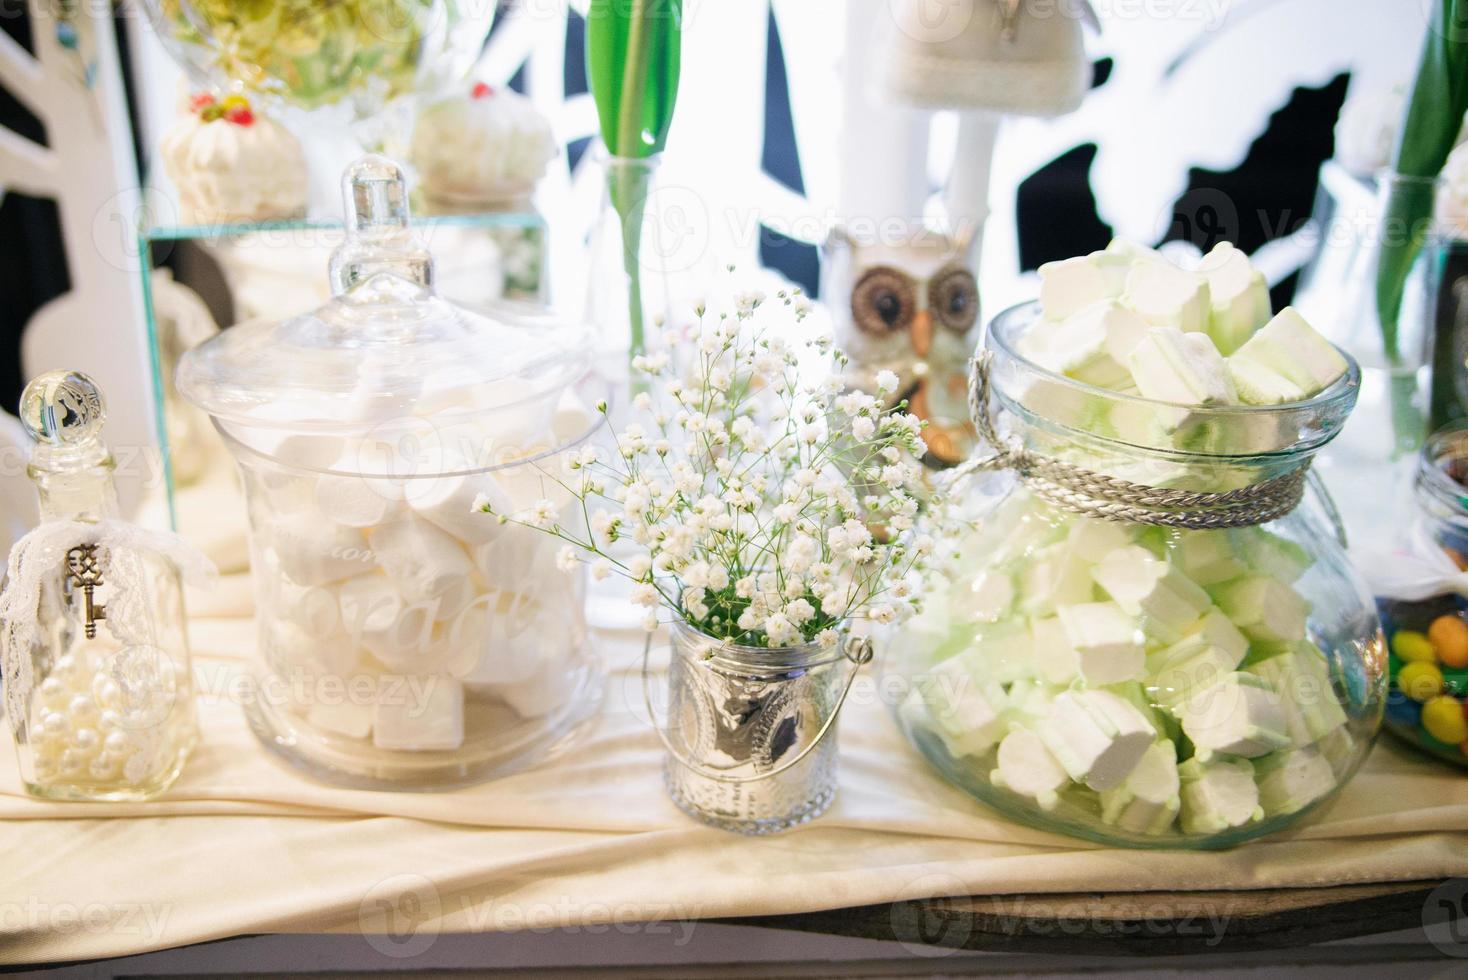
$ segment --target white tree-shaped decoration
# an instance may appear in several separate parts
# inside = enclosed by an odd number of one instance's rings
[[[0,84],[45,125],[45,147],[0,127],[0,189],[57,201],[71,290],[40,308],[27,325],[22,344],[22,363],[27,375],[58,368],[82,370],[99,380],[115,410],[111,441],[119,462],[119,489],[125,508],[156,469],[151,464],[156,438],[137,250],[140,197],[114,33],[107,5],[31,0],[29,7],[34,56],[5,33],[0,33]]]

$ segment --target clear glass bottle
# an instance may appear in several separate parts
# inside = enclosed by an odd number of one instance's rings
[[[953,533],[949,562],[929,575],[924,609],[892,638],[884,655],[885,692],[900,692],[893,706],[909,739],[945,777],[993,808],[1032,826],[1119,846],[1209,848],[1231,846],[1294,824],[1328,800],[1352,778],[1375,738],[1385,702],[1386,657],[1375,609],[1346,557],[1324,493],[1306,493],[1300,504],[1264,524],[1186,529],[1132,522],[1111,506],[1084,517],[1039,495],[1048,485],[998,470],[976,475],[954,501],[978,527]],[[1308,401],[1271,407],[1173,405],[1094,387],[1045,370],[1022,355],[1024,334],[1039,316],[1035,303],[996,316],[984,344],[1001,431],[1045,474],[1044,458],[1084,468],[1092,478],[1212,495],[1295,475],[1341,428],[1357,396],[1359,369]]]
[[[1434,234],[1386,217],[1431,207],[1437,184],[1436,180],[1385,172],[1378,177],[1375,193],[1336,168],[1327,168],[1322,177],[1335,205],[1319,254],[1302,273],[1294,306],[1356,360],[1362,370],[1358,403],[1339,435],[1321,455],[1317,468],[1340,502],[1341,515],[1354,547],[1391,545],[1392,518],[1408,500],[1416,455],[1429,431],[1429,385],[1434,355],[1433,318],[1441,284],[1442,250]],[[1424,235],[1424,245],[1409,268],[1394,326],[1383,323],[1377,292],[1382,263],[1395,257],[1387,248],[1414,234]],[[1351,491],[1366,481],[1377,489],[1370,494]]]
[[[118,516],[111,455],[99,436],[105,415],[100,392],[88,376],[73,372],[50,372],[26,387],[21,404],[21,421],[36,443],[28,470],[38,489],[42,525],[32,534],[38,545],[6,587],[35,600],[33,621],[25,608],[6,625],[4,658],[7,706],[25,788],[35,796],[74,800],[138,800],[161,793],[176,780],[197,738],[182,588],[178,570],[166,557],[141,548],[121,545],[128,534]],[[14,628],[22,620],[35,625],[28,636]],[[78,532],[77,524],[98,529],[95,536]]]

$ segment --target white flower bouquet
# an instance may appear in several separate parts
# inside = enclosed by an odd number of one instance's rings
[[[523,513],[496,513],[486,498],[475,507],[505,522],[539,529],[566,542],[559,559],[568,571],[588,562],[594,578],[622,575],[633,581],[632,601],[647,607],[644,625],[654,631],[662,608],[707,636],[746,646],[781,647],[835,640],[841,629],[862,618],[885,624],[905,617],[919,607],[911,581],[934,544],[911,533],[919,504],[922,423],[901,404],[882,406],[898,382],[888,371],[879,380],[879,396],[843,390],[841,372],[847,360],[826,337],[790,341],[808,306],[798,295],[781,292],[778,308],[754,294],[740,299],[735,313],[712,316],[697,306],[693,340],[677,346],[691,363],[677,373],[667,352],[636,357],[633,367],[647,377],[647,389],[632,402],[636,417],[604,448],[587,447],[567,457],[558,473],[546,471],[546,484],[562,501],[543,500]]]

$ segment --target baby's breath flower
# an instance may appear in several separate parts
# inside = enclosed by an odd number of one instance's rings
[[[706,317],[700,303],[698,323],[667,330],[667,348],[635,358],[634,367],[651,379],[630,404],[638,419],[616,434],[614,454],[605,460],[589,447],[566,452],[557,468],[568,475],[550,477],[582,505],[572,509],[544,500],[515,515],[495,514],[497,519],[540,529],[566,543],[555,556],[561,568],[586,563],[597,581],[619,573],[633,582],[632,601],[647,610],[647,627],[656,630],[661,606],[716,639],[773,646],[810,642],[836,643],[852,618],[902,619],[917,605],[908,578],[934,547],[930,539],[909,540],[918,519],[923,425],[902,403],[887,407],[901,380],[894,372],[879,372],[871,391],[846,390],[843,376],[850,361],[826,337],[764,325],[771,317],[798,318],[808,305],[797,291],[781,290],[772,305],[758,292],[741,295],[735,313]],[[697,367],[681,378],[671,370],[676,344]],[[634,554],[612,559],[607,549],[618,541],[635,545]],[[479,496],[473,507],[491,512],[498,498]],[[610,508],[589,506],[594,496],[615,501]],[[881,525],[888,533],[875,540],[870,528]],[[583,520],[584,530],[558,523]],[[825,374],[810,368],[824,362]]]
[[[578,556],[577,550],[570,545],[566,545],[559,550],[556,557],[556,563],[558,568],[563,571],[569,572],[575,570],[580,563]]]

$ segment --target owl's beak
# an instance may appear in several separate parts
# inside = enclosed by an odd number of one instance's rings
[[[910,326],[910,334],[914,351],[920,357],[926,357],[930,351],[933,337],[933,327],[931,314],[925,310],[915,313]]]

